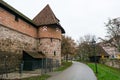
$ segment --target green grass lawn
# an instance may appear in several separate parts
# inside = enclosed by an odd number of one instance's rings
[[[120,69],[117,69],[110,67],[100,64],[97,64],[98,69],[98,73],[96,75],[98,79],[99,80],[120,80]],[[95,64],[93,63],[88,63],[88,66],[92,68],[95,73]]]
[[[66,69],[72,65],[72,62],[62,62],[62,63],[61,67],[58,68],[54,71],[62,71]]]

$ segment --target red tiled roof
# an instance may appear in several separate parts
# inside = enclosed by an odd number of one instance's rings
[[[55,24],[56,25],[61,29],[62,33],[65,33],[65,31],[60,24],[58,19],[56,17],[49,5],[48,5],[34,18],[33,21],[34,23],[39,26],[44,25],[48,25]]]
[[[47,5],[37,16],[33,19],[34,23],[36,23],[38,26],[41,25],[56,24],[60,22],[59,21],[54,14],[49,5]]]

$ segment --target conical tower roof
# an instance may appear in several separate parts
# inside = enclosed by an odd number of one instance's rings
[[[49,5],[47,5],[37,16],[33,19],[34,23],[38,25],[38,26],[43,25],[54,24],[58,24],[59,22],[59,21],[54,14]]]
[[[53,24],[58,26],[62,31],[62,33],[65,33],[65,31],[59,23],[59,21],[56,17],[49,5],[48,5],[36,16],[33,20],[33,21],[37,26],[48,25],[52,25],[50,24],[54,25]]]

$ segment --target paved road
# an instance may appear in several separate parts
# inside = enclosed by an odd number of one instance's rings
[[[95,75],[91,69],[86,65],[82,63],[77,62],[73,62],[73,65],[69,68],[62,72],[48,79],[49,80],[97,80]]]

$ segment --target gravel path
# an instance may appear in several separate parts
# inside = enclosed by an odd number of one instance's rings
[[[62,72],[56,75],[51,77],[52,78],[46,79],[49,80],[97,80],[95,75],[91,69],[86,65],[82,63],[77,62],[73,62],[73,65],[69,68]]]

